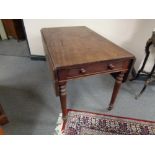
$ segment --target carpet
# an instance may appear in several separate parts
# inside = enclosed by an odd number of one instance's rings
[[[61,114],[59,118],[56,129],[57,134],[70,135],[154,135],[155,133],[155,122],[151,121],[143,120],[132,118],[122,117],[104,114],[93,113],[80,111],[73,110],[69,110],[68,113],[68,117],[66,122],[61,121]]]
[[[6,40],[0,41],[0,55],[13,56],[25,57],[30,55],[29,52],[29,50],[28,45],[26,40],[20,41],[15,40],[17,39],[8,39],[10,40]]]

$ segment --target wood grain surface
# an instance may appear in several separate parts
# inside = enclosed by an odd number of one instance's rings
[[[120,59],[125,58],[129,58],[133,57],[133,55],[127,51],[108,40],[95,32],[84,26],[80,26],[76,27],[68,27],[48,28],[44,28],[41,30],[46,46],[47,44],[47,49],[53,60],[54,65],[56,68],[58,67],[73,66],[75,65],[88,63],[97,62],[108,60]]]

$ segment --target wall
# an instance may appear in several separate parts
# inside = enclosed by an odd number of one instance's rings
[[[40,31],[41,28],[46,27],[50,27],[71,26],[79,26],[84,25],[94,30],[98,33],[104,36],[120,46],[126,49],[132,53],[136,56],[137,60],[135,65],[136,69],[138,68],[143,58],[144,54],[144,50],[147,39],[151,36],[153,28],[155,27],[155,20],[138,20],[134,19],[130,20],[130,19],[121,20],[113,19],[115,20],[109,19],[111,20],[105,19],[88,19],[90,20],[85,19],[81,20],[81,19],[77,20],[77,19],[73,20],[65,19],[61,20],[57,19],[48,20],[42,19],[37,20],[31,19],[25,19],[24,22],[25,27],[31,52],[32,55],[44,55],[41,38]]]
[[[8,39],[7,38],[3,24],[1,20],[0,21],[0,35],[2,40]]]

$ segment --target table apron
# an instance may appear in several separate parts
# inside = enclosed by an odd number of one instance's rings
[[[57,70],[57,73],[58,81],[64,81],[76,78],[86,77],[88,76],[100,74],[106,74],[115,73],[123,71],[123,72],[127,72],[129,68],[130,61],[124,60],[122,61],[115,61],[104,63],[98,63],[91,65],[93,64],[87,65],[82,65],[77,67],[62,69]]]

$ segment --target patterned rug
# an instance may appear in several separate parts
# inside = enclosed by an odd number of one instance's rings
[[[56,129],[57,134],[72,135],[154,135],[155,133],[155,122],[151,121],[142,120],[131,118],[122,117],[109,115],[103,114],[99,114],[95,113],[85,112],[73,110],[69,110],[68,113],[68,117],[66,122],[63,122],[60,117],[58,121],[58,125]]]

